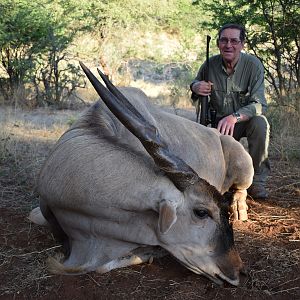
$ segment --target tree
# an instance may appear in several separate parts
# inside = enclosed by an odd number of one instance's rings
[[[78,69],[70,60],[70,55],[67,49],[73,40],[77,32],[84,28],[85,24],[81,18],[83,12],[81,4],[76,5],[76,1],[60,1],[56,0],[52,1],[44,0],[33,1],[27,0],[0,0],[0,56],[1,66],[4,73],[0,81],[1,92],[7,102],[17,101],[20,97],[27,97],[24,93],[26,84],[30,88],[34,85],[36,93],[36,97],[41,101],[41,97],[49,104],[59,104],[63,99],[67,95],[74,90],[83,75],[79,74]]]
[[[35,88],[36,96],[39,103],[44,101],[49,105],[54,105],[58,107],[63,106],[63,102],[72,94],[77,87],[84,87],[84,76],[69,49],[78,33],[82,31],[86,30],[86,22],[82,20],[85,12],[84,7],[84,1],[79,2],[74,0],[63,1],[49,1],[44,5],[49,15],[47,20],[50,20],[45,36],[45,42],[40,49],[36,56],[36,67],[31,77],[32,82]]]
[[[48,23],[44,13],[41,13],[41,7],[32,1],[0,1],[0,52],[1,66],[6,76],[1,78],[1,92],[7,101],[11,99],[16,91],[24,92],[24,85],[26,82],[26,76],[28,73],[34,66],[33,56],[40,50],[40,45],[38,48],[37,45],[43,44],[45,32],[47,33]]]
[[[273,98],[278,105],[291,107],[300,113],[299,95],[300,93],[300,30],[300,9],[298,0],[250,0],[224,0],[219,3],[212,2],[208,0],[200,2],[202,7],[211,17],[211,22],[202,22],[202,25],[215,29],[220,28],[223,24],[236,22],[244,25],[247,31],[247,47],[251,51],[263,62],[266,74],[266,79],[272,88],[270,92],[274,94]]]

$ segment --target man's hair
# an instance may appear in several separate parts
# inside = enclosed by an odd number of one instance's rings
[[[219,30],[218,35],[218,41],[220,38],[221,34],[224,30],[229,28],[232,29],[236,29],[240,30],[240,38],[241,42],[244,42],[246,37],[246,34],[245,29],[242,25],[233,23],[228,23],[230,24],[226,24],[222,26]]]

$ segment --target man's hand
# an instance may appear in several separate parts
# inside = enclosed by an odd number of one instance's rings
[[[197,94],[203,96],[209,96],[211,93],[211,91],[213,83],[209,81],[209,82],[204,81],[200,81],[195,83],[192,85],[192,91]]]
[[[230,116],[225,117],[219,121],[217,128],[217,129],[220,133],[224,135],[228,135],[233,136],[234,129],[235,125],[237,122],[237,118],[232,115],[228,115]]]

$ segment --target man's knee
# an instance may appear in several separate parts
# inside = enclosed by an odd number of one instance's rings
[[[262,115],[258,116],[254,116],[249,122],[248,133],[248,135],[254,135],[258,137],[260,137],[264,139],[268,137],[269,136],[270,126],[266,117]]]

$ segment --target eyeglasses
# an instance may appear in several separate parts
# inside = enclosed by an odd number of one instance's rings
[[[225,37],[223,37],[219,39],[220,44],[225,45],[229,44],[227,43],[230,42],[230,44],[234,46],[238,45],[241,41],[237,39],[233,38],[234,39],[229,39]]]

